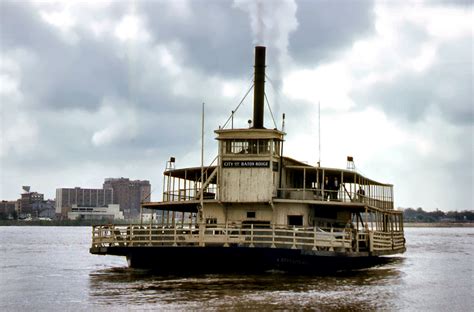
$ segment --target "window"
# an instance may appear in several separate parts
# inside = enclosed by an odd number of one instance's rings
[[[230,144],[230,148],[229,152],[233,154],[248,154],[249,152],[248,142],[246,141],[231,141]]]
[[[217,218],[206,218],[206,224],[217,224]]]
[[[280,154],[280,142],[278,141],[273,141],[273,154],[277,156],[281,155]]]
[[[223,150],[225,154],[257,154],[266,155],[270,154],[271,150],[274,149],[273,142],[267,139],[255,140],[257,139],[251,139],[249,140],[227,140],[223,142],[224,146]],[[280,151],[275,151],[277,155]]]
[[[303,216],[299,215],[288,215],[288,225],[293,226],[302,226],[303,224]]]
[[[248,211],[247,214],[247,218],[256,218],[256,212],[254,211]]]
[[[270,150],[270,146],[269,143],[271,143],[267,140],[258,140],[258,154],[269,154]]]

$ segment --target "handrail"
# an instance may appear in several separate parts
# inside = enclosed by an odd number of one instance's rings
[[[337,202],[358,203],[364,203],[370,206],[373,206],[385,210],[393,210],[393,201],[389,200],[386,198],[375,196],[368,196],[355,192],[350,192],[345,189],[335,190],[329,190],[313,188],[278,188],[278,194],[277,199],[285,199],[308,200],[313,200]]]
[[[215,161],[219,158],[219,155],[218,155],[211,161],[210,165],[208,165],[204,171],[204,176],[206,176],[208,171],[213,165]],[[200,178],[195,182],[199,182],[197,183],[201,182],[201,178]]]
[[[227,247],[233,245],[250,248],[255,247],[301,249],[324,251],[373,251],[392,250],[404,248],[403,232],[388,233],[380,232],[358,232],[353,229],[347,228],[292,227],[284,225],[275,225],[263,227],[259,225],[231,224],[205,224],[200,227],[178,224],[174,226],[140,225],[101,225],[93,227],[92,236],[92,247],[141,246],[219,246]],[[370,249],[367,243],[371,239]]]
[[[169,202],[172,201],[179,201],[194,200],[199,197],[203,189],[209,188],[210,182],[217,173],[217,166],[209,177],[208,172],[215,162],[220,158],[218,154],[211,162],[211,164],[205,168],[203,177],[207,179],[203,184],[201,181],[201,177],[194,181],[195,185],[201,183],[201,187],[197,188],[185,188],[174,190],[167,189],[163,191],[163,201]],[[185,194],[194,194],[192,195],[187,195],[183,196],[181,193],[182,191],[186,191]],[[212,184],[215,185],[211,188],[214,190],[215,189],[217,194],[217,185]]]

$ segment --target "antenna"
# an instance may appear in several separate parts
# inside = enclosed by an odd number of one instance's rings
[[[321,130],[320,113],[320,103],[318,100],[318,146],[318,159],[317,166],[320,167],[321,165]]]

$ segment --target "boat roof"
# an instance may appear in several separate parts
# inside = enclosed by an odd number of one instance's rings
[[[201,175],[201,167],[186,167],[188,168],[184,168],[167,170],[164,173],[164,175],[182,179],[196,180],[200,179]],[[211,172],[218,166],[204,166],[204,172]]]
[[[289,157],[284,157],[285,164],[284,167],[288,169],[300,170],[309,169],[313,169],[316,171],[324,171],[326,176],[332,177],[336,177],[341,175],[341,173],[344,173],[344,181],[349,183],[353,183],[362,179],[364,180],[366,185],[375,185],[391,187],[393,184],[379,182],[364,176],[360,173],[354,170],[328,167],[323,167],[313,166],[308,164],[304,162],[299,161]]]
[[[376,185],[389,187],[394,186],[391,184],[379,182],[364,176],[360,173],[354,170],[336,168],[312,166],[304,162],[299,161],[289,157],[283,156],[284,168],[288,170],[300,171],[307,170],[305,171],[311,175],[311,171],[314,170],[314,175],[318,171],[324,171],[325,175],[331,177],[336,177],[344,175],[344,181],[348,183],[355,183],[358,181],[363,180],[365,185]],[[176,178],[192,180],[198,181],[201,176],[201,167],[189,167],[185,168],[166,170],[163,175],[165,175]],[[205,175],[211,173],[217,166],[204,166]],[[216,183],[216,177],[210,182],[212,183]]]

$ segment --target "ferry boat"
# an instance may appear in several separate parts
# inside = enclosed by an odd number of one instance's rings
[[[402,212],[394,209],[393,196],[393,185],[379,182],[362,175],[352,166],[341,169],[310,165],[283,155],[284,130],[264,128],[265,46],[256,46],[255,53],[253,120],[248,128],[220,128],[215,131],[219,153],[209,166],[176,169],[175,159],[171,157],[164,172],[162,201],[142,203],[142,208],[154,210],[156,217],[150,221],[127,225],[93,225],[91,254],[125,256],[130,267],[151,269],[164,272],[214,272],[229,271],[242,272],[275,270],[311,272],[366,267],[380,262],[388,255],[403,253],[405,249]],[[348,164],[354,164],[348,156]]]

